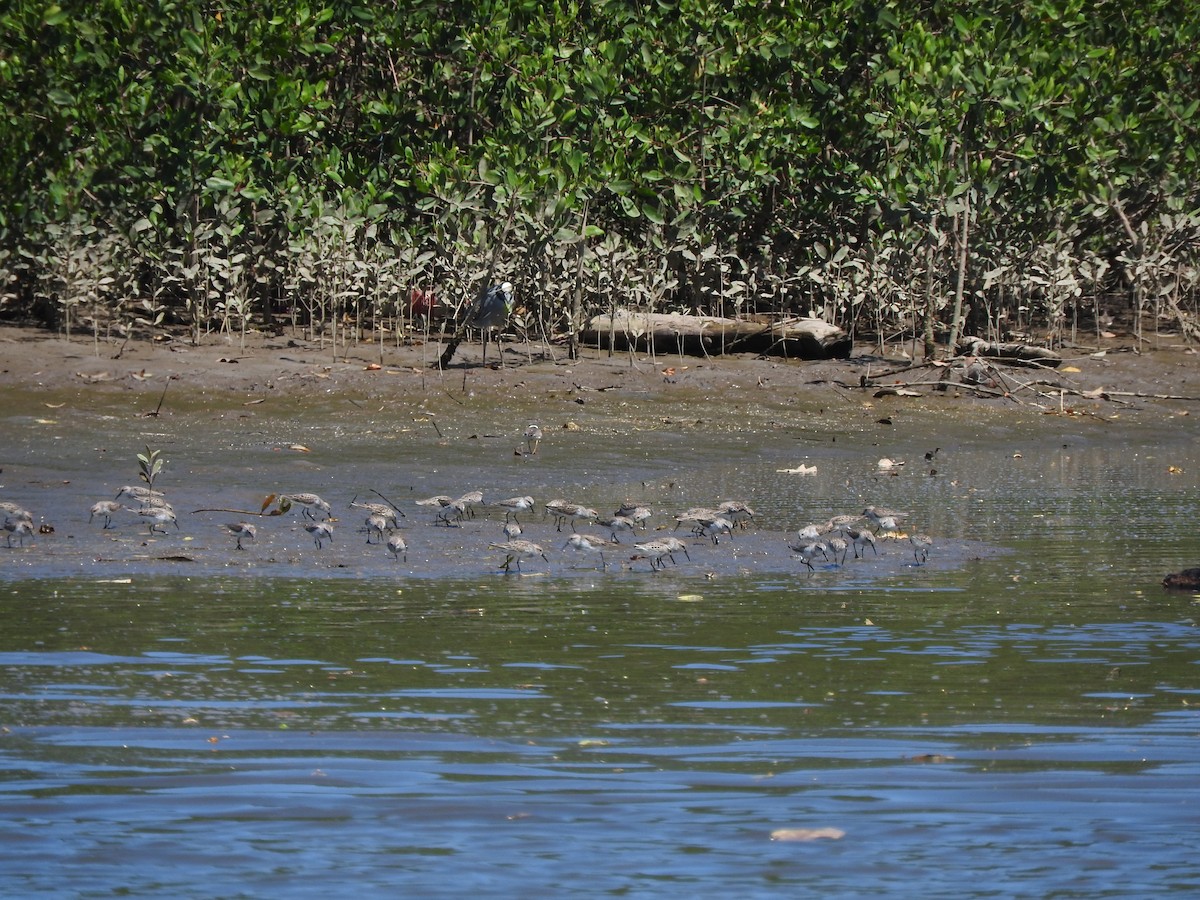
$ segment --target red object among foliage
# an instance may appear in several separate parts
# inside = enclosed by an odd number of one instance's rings
[[[410,313],[414,318],[421,317],[430,317],[437,306],[436,293],[432,290],[425,290],[418,287],[413,287],[410,292]]]

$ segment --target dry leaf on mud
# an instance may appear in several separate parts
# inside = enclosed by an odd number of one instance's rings
[[[312,451],[307,446],[300,444],[291,444],[288,449],[295,451],[307,453]]]
[[[797,467],[788,469],[776,469],[777,473],[785,474],[814,475],[817,473],[817,468],[815,465],[809,466],[802,464]]]
[[[773,841],[808,842],[821,839],[838,840],[845,836],[845,832],[841,829],[830,827],[822,828],[783,828],[772,831],[770,836]]]
[[[376,363],[372,363],[365,366],[364,369],[366,371],[378,371],[382,369],[381,365]]]

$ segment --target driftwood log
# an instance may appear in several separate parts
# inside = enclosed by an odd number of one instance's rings
[[[961,337],[958,342],[957,348],[959,355],[969,355],[984,358],[1003,360],[1011,364],[1032,364],[1055,368],[1061,364],[1062,358],[1059,353],[1051,349],[1019,343],[989,342],[977,337]]]
[[[582,329],[580,339],[584,344],[612,350],[633,349],[640,352],[675,353],[716,356],[732,352],[746,352],[808,360],[849,358],[852,341],[842,329],[818,319],[798,318],[768,322],[684,314],[648,313],[619,309],[613,313],[594,316]]]

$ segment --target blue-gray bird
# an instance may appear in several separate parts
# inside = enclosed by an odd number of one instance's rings
[[[440,366],[447,366],[462,340],[467,329],[480,329],[483,336],[483,362],[486,366],[486,353],[491,333],[495,333],[497,342],[497,352],[500,353],[499,336],[498,331],[506,324],[513,308],[513,286],[509,281],[486,288],[469,306],[463,318],[458,332],[448,345],[440,360]]]
[[[507,281],[497,285],[493,285],[481,294],[471,306],[468,311],[465,321],[466,328],[475,328],[481,330],[483,339],[483,364],[486,365],[486,353],[489,341],[489,332],[496,334],[497,353],[500,353],[499,332],[507,323],[513,307],[513,285]]]

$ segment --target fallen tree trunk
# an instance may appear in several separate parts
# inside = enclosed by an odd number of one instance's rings
[[[970,355],[979,357],[1004,360],[1011,363],[1033,363],[1053,368],[1059,366],[1062,361],[1061,355],[1056,351],[1046,348],[1020,343],[989,342],[977,337],[964,337],[959,339],[957,345],[958,355]]]
[[[696,355],[719,355],[732,352],[746,352],[808,360],[849,358],[852,342],[842,329],[818,319],[800,318],[770,322],[670,313],[646,313],[620,309],[614,313],[595,316],[583,326],[580,337],[582,343],[605,349]]]

